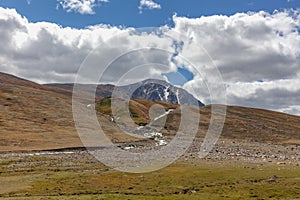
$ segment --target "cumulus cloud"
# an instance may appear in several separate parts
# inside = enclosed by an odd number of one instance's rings
[[[244,81],[249,82],[263,79],[267,81],[269,80],[290,78],[296,76],[295,71],[299,71],[299,59],[300,51],[299,28],[300,24],[299,15],[295,18],[288,12],[282,12],[271,14],[263,12],[257,13],[242,13],[231,16],[217,16],[203,17],[196,19],[190,19],[182,17],[174,17],[175,27],[176,31],[187,33],[193,42],[205,48],[221,71],[224,79],[228,81]],[[183,53],[191,59],[200,63],[202,63],[196,51],[186,48]]]
[[[56,24],[44,22],[36,23],[30,23],[27,19],[22,17],[14,10],[0,8],[0,36],[2,43],[0,50],[1,56],[0,70],[8,72],[25,77],[38,82],[73,82],[77,71],[80,65],[88,54],[96,47],[115,34],[120,34],[127,31],[117,27],[113,27],[105,25],[99,25],[80,30],[71,28],[63,28]]]
[[[194,74],[194,79],[186,83],[183,87],[192,93],[206,104],[219,103],[217,99],[212,102],[211,95],[217,96],[220,92],[217,87],[210,90],[208,86],[222,83],[216,78],[218,73],[222,74],[223,82],[227,89],[227,99],[229,104],[263,108],[300,115],[300,16],[299,11],[292,10],[270,13],[263,12],[247,13],[238,13],[231,16],[218,15],[196,18],[173,16],[174,27],[162,26],[155,32],[147,30],[141,30],[103,25],[98,25],[80,29],[62,27],[56,24],[43,22],[32,23],[12,9],[0,8],[0,38],[2,42],[0,48],[0,71],[14,74],[40,83],[53,82],[73,82],[82,63],[91,66],[85,78],[89,83],[89,76],[93,76],[96,70],[105,73],[103,82],[116,83],[124,75],[119,84],[126,84],[152,77],[164,79],[162,72],[174,71],[183,66]],[[104,71],[111,58],[115,58],[108,70]],[[130,67],[134,67],[134,73],[129,73]]]
[[[139,12],[142,13],[143,9],[147,9],[151,10],[156,9],[161,9],[161,5],[151,0],[140,0],[140,4],[138,8],[139,8]]]
[[[262,108],[267,108],[272,110],[283,111],[288,113],[300,115],[300,110],[295,110],[299,107],[300,97],[300,81],[299,77],[296,77],[292,79],[284,79],[265,82],[255,82],[251,83],[245,82],[241,82],[228,84],[228,88],[229,104],[236,105],[246,106],[251,107],[257,107],[258,104]]]
[[[105,69],[107,66],[104,61],[117,58],[125,52],[130,52],[117,59],[111,64],[113,70],[106,72],[104,81],[112,83],[115,83],[117,74],[124,74],[128,68],[127,66],[132,66],[141,65],[140,61],[155,63],[164,63],[167,65],[170,59],[168,55],[160,55],[152,51],[148,51],[146,56],[138,51],[133,51],[145,47],[149,47],[172,50],[172,40],[157,35],[153,33],[147,33],[147,30],[141,32],[137,32],[131,28],[114,27],[107,25],[100,25],[92,26],[82,29],[65,28],[56,24],[44,22],[34,23],[30,23],[25,17],[21,17],[15,10],[0,8],[0,38],[3,42],[0,48],[0,71],[11,73],[40,83],[53,82],[73,82],[79,68],[84,62],[87,56],[91,55],[88,60],[93,68]],[[148,66],[146,71],[141,71],[132,78],[128,83],[141,80],[147,78],[152,74],[160,74],[159,66],[157,64],[158,72]],[[86,82],[95,75],[94,70],[96,69],[91,69],[90,73],[86,75],[87,78]],[[126,84],[122,82],[119,84]]]
[[[212,77],[210,69],[215,67],[211,64],[210,57],[217,66],[222,75],[224,83],[227,87],[227,98],[229,104],[258,107],[281,111],[288,111],[291,105],[299,105],[300,96],[298,92],[300,73],[300,36],[299,32],[300,22],[299,11],[287,11],[279,12],[277,11],[271,14],[265,12],[251,13],[240,13],[230,16],[217,16],[202,17],[194,19],[174,16],[173,18],[175,25],[174,30],[181,33],[185,33],[187,38],[180,54],[185,57],[199,67],[200,71],[203,75],[202,79],[212,79]],[[197,78],[183,86],[188,90],[193,87],[196,87],[198,92],[197,96],[206,102],[210,101],[208,94],[202,92],[201,78]],[[203,52],[203,48],[210,56],[198,52]]]
[[[98,4],[102,2],[109,2],[109,0],[58,0],[58,1],[62,8],[68,12],[74,12],[82,14],[94,14],[94,7]]]

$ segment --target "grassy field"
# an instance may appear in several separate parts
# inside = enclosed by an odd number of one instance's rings
[[[206,161],[202,160],[186,161],[181,160],[161,170],[155,172],[143,174],[131,174],[119,172],[102,165],[91,158],[68,157],[30,156],[18,156],[14,157],[2,158],[0,168],[0,197],[4,199],[296,199],[300,197],[300,167],[296,165],[281,165],[273,163],[244,163],[237,161]],[[275,180],[271,179],[275,174],[279,178]]]

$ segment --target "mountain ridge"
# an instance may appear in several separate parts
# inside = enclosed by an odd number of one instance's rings
[[[98,84],[97,86],[92,84],[76,84],[83,90],[88,92],[92,91],[92,88],[97,87],[96,92],[96,96],[99,97],[106,98],[115,95],[122,98],[139,99],[144,99],[152,101],[163,102],[172,104],[195,105],[200,106],[204,106],[204,104],[187,91],[181,88],[175,86],[162,80],[156,79],[148,79],[135,83],[121,86],[117,86],[110,84]],[[54,83],[50,84],[45,84],[52,87],[56,87],[69,90],[73,90],[73,83]]]
[[[62,88],[54,87],[44,84],[46,85],[36,83],[32,81],[27,80],[23,78],[21,78],[11,74],[0,72],[0,84],[15,85],[26,87],[28,87],[41,90],[54,92],[70,96],[73,94],[68,90],[66,90]]]
[[[71,96],[51,91],[31,87],[29,83],[19,85],[5,82],[0,84],[0,151],[19,151],[53,149],[83,146],[76,131],[72,111],[72,101]],[[261,109],[250,108],[237,106],[227,106],[227,113],[223,131],[220,139],[228,139],[236,141],[257,141],[262,143],[289,144],[300,145],[300,117],[292,115]],[[116,125],[111,119],[109,104],[97,104],[100,111],[108,111],[104,114],[98,111],[97,116],[111,139],[116,142],[133,141],[122,134]],[[137,123],[149,123],[149,110],[156,102],[145,100],[131,100],[133,108],[133,113]],[[201,139],[205,135],[211,120],[211,105],[201,107],[196,107],[201,114],[199,126],[199,130],[196,137]],[[166,125],[164,126],[162,131],[167,135],[172,135],[180,123],[180,113],[174,110],[167,117]],[[166,104],[160,104],[167,108],[178,108],[173,104]]]

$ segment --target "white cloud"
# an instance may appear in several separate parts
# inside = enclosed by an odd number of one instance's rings
[[[104,69],[106,66],[100,65],[111,56],[118,57],[122,52],[141,48],[145,45],[165,49],[171,49],[172,40],[168,40],[160,37],[154,34],[140,33],[142,34],[128,34],[135,29],[127,28],[115,27],[107,25],[98,25],[89,27],[82,29],[64,28],[56,24],[44,22],[34,23],[29,22],[26,18],[22,18],[14,9],[4,9],[0,7],[0,40],[3,41],[0,47],[0,71],[11,73],[40,83],[51,82],[74,82],[77,71],[84,60],[96,47],[101,46],[99,53],[91,60],[100,68]],[[106,75],[105,80],[113,83],[115,75],[124,73],[128,66],[134,66],[141,60],[148,60],[152,62],[163,63],[168,64],[168,60],[167,55],[154,55],[146,57],[138,53],[132,54],[135,59],[130,59],[131,54],[123,56],[123,59],[113,63],[115,69]],[[154,73],[158,73],[149,68],[146,73],[145,70],[135,77],[131,77],[131,82],[141,80]],[[95,75],[92,70],[90,76]],[[113,37],[113,40],[108,39]]]
[[[0,48],[0,71],[14,74],[40,83],[49,82],[73,82],[80,65],[94,48],[101,44],[101,48],[89,61],[102,70],[107,66],[103,66],[109,57],[118,56],[123,52],[134,50],[147,46],[155,47],[173,52],[177,50],[177,54],[171,55],[155,51],[145,54],[141,51],[133,51],[116,60],[112,65],[111,69],[106,72],[105,81],[112,82],[116,81],[116,77],[125,73],[129,66],[138,66],[141,62],[160,63],[170,67],[172,71],[176,70],[175,66],[183,64],[196,75],[194,79],[183,86],[206,103],[212,103],[205,83],[215,81],[215,75],[211,73],[215,62],[222,75],[224,83],[227,87],[229,104],[263,108],[295,114],[300,114],[300,17],[299,11],[277,11],[271,14],[265,12],[249,13],[240,13],[230,16],[210,16],[197,18],[173,17],[174,27],[161,27],[160,34],[149,33],[149,31],[137,31],[131,28],[123,28],[106,25],[98,25],[83,29],[65,28],[56,24],[43,22],[32,23],[12,9],[0,8],[0,41],[2,41]],[[135,82],[153,75],[158,78],[163,78],[160,74],[164,69],[151,63],[151,67],[147,66],[138,70],[132,75],[128,74],[122,84]],[[182,42],[181,48],[176,47],[172,38]],[[89,75],[93,75],[95,69],[91,68]],[[179,57],[184,57],[188,62],[184,61]],[[220,91],[214,90],[216,94]],[[194,69],[190,63],[194,64]]]
[[[291,114],[300,116],[300,106],[298,105],[291,105],[293,106],[289,106],[285,108],[279,109],[277,111]]]
[[[64,10],[66,10],[68,12],[74,12],[82,14],[95,14],[94,9],[99,3],[106,3],[110,1],[108,0],[57,0],[59,3],[56,8],[58,9],[60,5]],[[140,3],[138,8],[140,13],[142,13],[144,9],[148,9],[150,10],[157,9],[161,9],[161,5],[157,3],[152,0],[140,0]],[[30,0],[27,0],[28,3],[30,3]]]
[[[145,9],[153,10],[154,9],[161,9],[161,5],[151,0],[140,0],[139,11],[141,14],[142,12],[142,10]]]
[[[109,0],[58,0],[60,5],[62,6],[62,8],[68,12],[74,12],[82,14],[93,14],[95,13],[93,9],[94,9],[95,5],[96,7],[98,3],[103,2],[109,2]]]
[[[179,55],[183,56],[197,66],[200,72],[193,81],[188,82],[184,87],[191,92],[193,87],[196,92],[194,94],[206,103],[218,103],[216,102],[211,102],[209,91],[203,82],[214,82],[214,77],[211,70],[214,66],[205,51],[208,52],[213,61],[218,67],[222,75],[224,83],[227,87],[227,99],[229,104],[253,107],[257,107],[295,114],[300,102],[300,18],[299,11],[276,11],[272,14],[264,12],[250,13],[240,13],[230,16],[218,16],[220,15],[196,18],[190,18],[173,16],[173,20],[175,24],[173,31],[185,34],[184,45]],[[213,91],[217,96],[220,91]]]

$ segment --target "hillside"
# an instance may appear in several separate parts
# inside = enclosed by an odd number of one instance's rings
[[[260,109],[235,106],[227,106],[227,112],[223,131],[221,137],[229,139],[246,141],[251,142],[263,142],[281,144],[300,144],[300,117],[282,113]],[[158,102],[153,102],[145,100],[136,100],[134,101],[130,101],[130,112],[136,114],[132,118],[138,126],[140,124],[147,124],[151,121],[147,114],[154,103],[164,106],[165,110],[176,109],[168,115],[165,127],[165,131],[171,132],[175,133],[180,123],[180,114],[179,105],[165,104]],[[211,106],[200,107],[199,109],[201,121],[200,121],[198,137],[202,137],[206,134],[211,118]],[[107,115],[111,115],[110,102],[110,98],[99,101],[96,108],[100,112]],[[215,105],[219,107],[223,105]]]
[[[0,151],[51,149],[71,147],[81,147],[82,145],[74,126],[70,96],[58,93],[53,91],[45,90],[44,86],[18,78],[11,78],[7,79],[7,75],[0,74],[0,125],[1,129],[0,140]],[[237,141],[258,142],[280,144],[289,144],[300,145],[300,117],[266,110],[232,106],[228,106],[226,120],[221,139],[225,139]],[[113,121],[111,121],[110,100],[111,99],[107,98],[102,100],[98,100],[96,104],[99,119],[102,123],[107,134],[115,142],[137,141],[137,139],[124,135]],[[150,120],[148,113],[150,108],[155,102],[144,100],[131,100],[130,105],[131,116],[137,125],[145,125],[149,124]],[[179,106],[160,102],[155,103],[165,107],[165,110],[176,109],[167,116],[167,122],[162,131],[167,137],[172,137],[176,132],[180,119],[180,115],[176,110]],[[210,119],[210,106],[200,107],[201,119],[198,137],[202,138],[206,132]]]
[[[29,150],[42,149],[59,148],[77,146],[82,145],[78,137],[77,137],[72,118],[71,105],[71,99],[64,95],[53,92],[23,86],[4,84],[0,84],[0,125],[1,129],[0,142],[0,151],[17,150]]]
[[[11,85],[26,87],[28,88],[41,90],[54,92],[70,96],[72,95],[72,92],[70,90],[57,87],[53,87],[49,85],[43,85],[17,77],[16,76],[0,72],[0,84]]]

